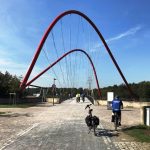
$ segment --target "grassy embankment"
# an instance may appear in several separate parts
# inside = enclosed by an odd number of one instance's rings
[[[135,138],[136,141],[143,142],[148,142],[149,144],[150,140],[150,127],[142,125],[138,125],[140,126],[135,126],[125,129],[124,130],[125,133]]]
[[[37,105],[35,104],[28,103],[26,104],[18,104],[14,105],[16,104],[12,105],[6,105],[8,104],[2,105],[0,103],[0,108],[26,108],[31,107]]]
[[[7,113],[5,112],[0,112],[0,115],[3,114]]]
[[[10,105],[6,104],[4,105],[0,105],[0,108],[28,108],[36,105],[37,104],[33,104],[29,103],[31,104],[22,104]],[[0,117],[2,114],[2,116],[8,113],[9,112],[6,112],[0,111]]]

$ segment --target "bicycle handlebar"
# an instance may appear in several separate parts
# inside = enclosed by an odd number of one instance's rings
[[[87,108],[91,108],[89,107],[93,104],[90,104],[86,106],[85,109]]]

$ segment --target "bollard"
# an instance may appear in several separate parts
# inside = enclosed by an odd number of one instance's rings
[[[143,126],[144,124],[144,107],[141,107],[140,110],[141,118],[140,116],[141,120],[142,121],[140,121]]]
[[[150,106],[143,106],[140,111],[141,111],[141,124],[143,124],[149,126],[150,126]]]
[[[150,126],[150,107],[146,108],[146,125],[149,126]]]

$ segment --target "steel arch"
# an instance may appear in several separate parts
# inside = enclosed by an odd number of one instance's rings
[[[123,80],[127,87],[131,95],[134,95],[128,83],[119,66],[113,55],[104,38],[94,23],[84,14],[79,11],[73,10],[70,10],[66,11],[62,13],[54,19],[54,20],[50,25],[46,31],[40,42],[38,47],[34,56],[31,64],[23,80],[23,81],[20,86],[21,88],[22,89],[23,89],[27,82],[29,77],[36,62],[42,48],[50,32],[54,26],[59,20],[60,19],[65,16],[69,14],[76,14],[82,17],[89,22],[94,29],[98,35],[100,39],[103,43],[106,49],[114,64]]]
[[[93,70],[97,86],[98,90],[99,97],[103,96],[101,94],[101,93],[99,84],[97,75],[96,70],[94,66],[94,64],[92,60],[88,54],[88,52],[87,54],[84,50],[80,49],[72,49],[74,50],[70,50],[70,51],[66,53],[62,56],[59,58],[45,69],[31,80],[26,84],[24,88],[28,86],[34,81],[47,71],[60,61],[65,57],[70,54],[77,51],[80,52],[84,53],[87,57],[89,60]]]

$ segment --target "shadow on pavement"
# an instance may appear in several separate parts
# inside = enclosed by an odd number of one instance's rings
[[[119,133],[117,131],[104,129],[97,129],[96,131],[96,135],[97,137],[106,136],[111,137],[115,136],[119,136]]]
[[[32,114],[28,113],[7,113],[5,114],[1,114],[0,117],[18,117],[23,116],[28,117],[32,117]]]
[[[55,105],[51,104],[39,104],[34,107],[51,107],[59,105],[57,104],[53,104]]]
[[[134,111],[129,109],[124,110],[124,109],[120,111]]]

